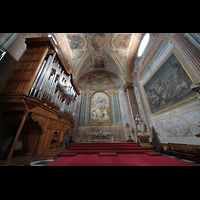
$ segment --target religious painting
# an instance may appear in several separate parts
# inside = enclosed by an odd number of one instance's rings
[[[96,88],[101,87],[105,89],[110,88],[115,88],[119,87],[111,78],[109,75],[105,75],[100,74],[96,75],[90,75],[86,81],[84,85],[85,88]]]
[[[186,71],[185,70],[183,66],[179,61],[174,53],[173,52],[169,54],[169,56],[156,72],[144,86],[143,86],[145,91],[148,103],[152,114],[158,111],[168,107],[194,94],[194,92],[190,90],[190,86],[193,82]]]
[[[125,131],[121,130],[118,132],[120,133],[120,137],[123,138],[124,138],[124,132]]]
[[[115,38],[114,39],[113,43],[117,49],[118,48],[127,49],[127,48],[129,45],[131,38],[132,34],[130,33],[128,34],[120,34]]]
[[[110,119],[110,114],[109,99],[108,95],[102,92],[96,92],[91,98],[91,103],[90,116],[90,120],[93,121],[109,121]]]
[[[82,49],[85,44],[85,42],[83,38],[79,35],[71,35],[67,34],[67,36],[70,46],[72,50],[78,49]]]
[[[114,137],[118,137],[118,130],[116,129],[114,129]]]
[[[81,131],[78,131],[77,133],[77,137],[80,137],[81,135]]]
[[[94,68],[104,68],[105,67],[104,63],[104,59],[100,56],[97,56],[95,59],[95,64]]]
[[[84,130],[82,134],[82,137],[86,137],[86,131]]]
[[[107,43],[107,38],[105,34],[103,33],[94,33],[91,38],[91,44],[94,49],[98,51],[104,49]]]

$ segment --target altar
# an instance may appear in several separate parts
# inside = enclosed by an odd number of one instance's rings
[[[90,132],[89,135],[89,141],[113,141],[113,136],[112,132],[106,132],[102,133],[94,132]]]

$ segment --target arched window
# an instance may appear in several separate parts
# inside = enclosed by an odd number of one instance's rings
[[[149,41],[150,35],[149,33],[146,33],[141,42],[138,50],[138,57],[141,57]]]

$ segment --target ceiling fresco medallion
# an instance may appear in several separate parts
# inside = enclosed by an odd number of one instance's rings
[[[104,60],[101,56],[97,56],[95,59],[95,64],[94,68],[105,68],[104,61]]]
[[[79,35],[71,35],[67,34],[68,42],[69,40],[70,48],[73,50],[82,49],[85,44],[85,42],[83,38]]]
[[[116,48],[127,49],[129,45],[131,38],[132,34],[130,33],[128,34],[118,34],[116,38],[115,36],[113,43]]]
[[[108,41],[108,40],[105,34],[103,33],[94,33],[91,37],[90,43],[91,41],[91,46],[97,51],[99,51],[105,49],[106,45]]]

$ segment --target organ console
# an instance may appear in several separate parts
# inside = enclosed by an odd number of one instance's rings
[[[67,67],[58,51],[58,47],[54,42],[52,38],[46,37],[42,38],[29,38],[25,41],[27,48],[17,63],[6,81],[0,90],[0,109],[3,113],[5,118],[13,123],[17,128],[17,132],[14,138],[6,163],[8,164],[11,159],[18,139],[22,138],[22,155],[37,156],[41,156],[41,158],[52,158],[60,153],[66,151],[65,147],[61,147],[65,132],[72,127],[74,121],[73,116],[75,109],[76,99],[80,93],[75,83],[72,72]],[[55,140],[54,135],[60,135]],[[52,139],[53,138],[54,143],[52,146]]]

